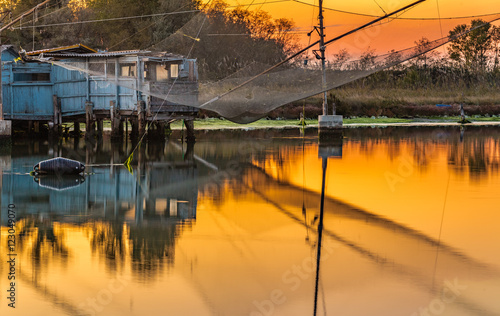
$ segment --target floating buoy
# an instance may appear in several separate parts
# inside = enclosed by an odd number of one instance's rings
[[[73,174],[73,175],[82,173],[85,169],[85,165],[77,161],[60,157],[55,158],[39,162],[39,163],[34,166],[34,170],[36,174],[49,174],[66,175]]]

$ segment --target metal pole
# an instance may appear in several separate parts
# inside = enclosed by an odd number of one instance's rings
[[[322,68],[322,79],[323,101],[323,115],[328,115],[327,89],[326,74],[326,63],[325,52],[326,48],[324,38],[325,40],[324,28],[323,5],[323,0],[319,0],[319,30],[320,40],[319,44],[320,48],[320,53]]]

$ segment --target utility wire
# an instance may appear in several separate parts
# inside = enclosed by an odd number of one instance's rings
[[[141,15],[136,16],[120,17],[103,19],[82,21],[78,21],[57,23],[40,25],[36,26],[37,28],[57,26],[61,26],[77,24],[95,23],[102,22],[123,20],[138,19],[150,17],[160,16],[164,16],[178,14],[183,14],[203,11],[199,9],[197,10],[192,10],[173,12],[155,13],[157,14]],[[286,2],[295,1],[293,0],[277,0],[275,1],[267,1],[259,3],[255,3],[251,4],[253,6],[266,4],[270,4]],[[16,27],[11,29],[18,30],[32,28],[31,26],[29,27]],[[239,6],[228,6],[228,8],[234,8]],[[49,13],[48,15],[53,13]]]
[[[384,14],[388,14],[387,13],[382,7],[376,0],[373,0],[376,4],[384,13]]]
[[[464,16],[444,17],[446,18],[438,17],[435,18],[431,17],[427,18],[421,17],[395,17],[390,19],[403,20],[415,20],[419,21],[434,20],[451,20],[464,19],[477,18],[491,16],[500,14],[500,12],[496,13],[492,13],[477,15]],[[323,7],[324,10],[332,11],[340,13],[359,16],[375,18],[380,16],[371,14],[367,14],[358,12],[349,11],[326,7]],[[299,0],[291,0],[291,1],[310,6],[318,7],[318,5],[309,3]]]
[[[441,37],[444,37],[443,30],[442,22],[441,17],[440,11],[439,0],[436,0],[437,10],[438,15],[439,19],[439,23],[440,27]],[[443,51],[445,54],[445,48],[443,45]]]
[[[104,19],[94,20],[82,21],[78,21],[59,23],[41,25],[37,25],[36,28],[48,27],[53,26],[60,26],[77,24],[94,23],[110,21],[137,19],[149,17],[161,16],[181,14],[184,14],[196,12],[200,12],[202,10],[186,10],[188,11],[170,12],[153,14],[136,16],[122,17]],[[32,28],[30,27],[16,27],[12,29],[21,29]]]
[[[187,10],[189,11],[169,12],[145,15],[122,17],[103,19],[96,20],[78,21],[58,23],[38,25],[34,27],[38,28],[70,25],[79,24],[94,23],[110,21],[127,20],[136,19],[159,16],[164,16],[178,14],[183,14],[196,12],[200,12],[202,10]],[[500,14],[500,12],[496,13],[493,13],[478,15],[447,17],[428,18],[418,17],[413,18],[411,17],[395,17],[390,19],[401,20],[432,21],[433,20],[450,20],[465,19],[486,17]],[[260,3],[253,3],[252,6],[258,5],[271,4],[291,1],[305,5],[316,7],[319,5],[309,3],[299,0],[277,0],[275,1],[267,1]],[[367,14],[324,7],[324,10],[334,11],[335,12],[366,17],[380,17],[372,14]],[[16,30],[31,29],[33,26],[23,26],[11,28]],[[65,7],[40,17],[45,17],[58,11],[67,8]],[[233,8],[239,6],[230,6],[227,8]]]

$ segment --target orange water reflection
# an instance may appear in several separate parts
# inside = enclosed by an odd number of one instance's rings
[[[242,153],[240,144],[254,137],[221,143],[212,139],[200,139],[195,148],[201,157],[221,167],[218,171],[205,171],[198,164],[197,181],[177,181],[180,191],[172,191],[169,184],[141,180],[145,208],[142,215],[137,212],[142,203],[120,202],[121,208],[111,218],[104,208],[101,216],[65,217],[39,214],[23,215],[17,227],[20,233],[18,246],[19,262],[18,307],[14,313],[1,301],[0,312],[18,315],[312,315],[314,291],[314,268],[321,167],[315,138],[277,137]],[[320,310],[343,315],[411,315],[426,310],[439,310],[441,315],[499,315],[500,307],[496,299],[500,293],[500,251],[495,240],[499,227],[498,203],[499,175],[498,170],[500,129],[467,129],[461,137],[459,129],[390,130],[346,130],[342,158],[329,160],[325,217],[323,262],[320,280]],[[167,205],[191,186],[197,187],[195,216],[180,219]],[[2,227],[0,260],[5,262],[6,228]],[[0,265],[0,288],[6,288],[5,265]],[[238,172],[229,172],[227,161],[238,161]],[[146,179],[152,177],[147,171],[140,171]],[[97,185],[89,178],[85,182]],[[110,179],[118,175],[115,170]]]

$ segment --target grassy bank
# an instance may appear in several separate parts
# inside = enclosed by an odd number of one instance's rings
[[[223,119],[209,118],[196,120],[194,125],[196,129],[246,129],[269,128],[287,128],[300,127],[299,120],[276,120],[262,119],[249,124],[239,124]],[[454,117],[433,117],[413,119],[387,118],[364,118],[344,119],[344,126],[369,125],[380,125],[403,124],[416,124],[414,125],[433,123],[455,123],[459,121],[459,116]],[[473,122],[499,122],[500,125],[500,117],[470,117],[469,120]],[[318,119],[305,119],[306,127],[318,127]],[[171,124],[171,128],[174,130],[182,129],[182,121],[178,121]]]

